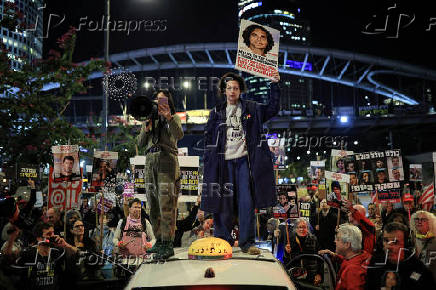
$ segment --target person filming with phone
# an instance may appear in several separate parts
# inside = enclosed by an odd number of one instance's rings
[[[147,196],[150,203],[150,217],[152,226],[156,239],[156,244],[146,253],[155,253],[156,259],[166,259],[174,255],[173,244],[175,234],[178,190],[180,186],[180,170],[177,156],[178,152],[177,143],[184,136],[180,118],[175,112],[175,108],[173,99],[170,93],[165,90],[158,90],[153,96],[154,101],[158,104],[157,115],[153,114],[143,125],[137,139],[137,143],[139,147],[145,147],[146,161],[145,169],[146,167],[145,177]]]

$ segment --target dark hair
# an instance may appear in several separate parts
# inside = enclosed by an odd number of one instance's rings
[[[271,50],[274,45],[274,41],[272,36],[270,32],[263,27],[259,25],[250,25],[244,30],[242,35],[244,42],[248,48],[249,46],[250,48],[250,36],[255,29],[259,29],[265,32],[267,36],[267,45],[265,49],[264,48],[264,53],[266,53]]]
[[[221,95],[225,95],[226,85],[228,81],[237,81],[239,85],[240,91],[241,93],[245,93],[247,89],[245,82],[243,78],[237,74],[232,72],[226,72],[221,78],[218,84],[219,91]]]
[[[411,243],[409,239],[409,230],[408,226],[405,225],[397,222],[389,222],[391,223],[387,223],[383,230],[384,232],[391,233],[395,231],[402,231],[404,234],[404,239],[405,247],[407,248],[411,246]]]
[[[343,162],[343,164],[344,162],[345,164],[344,159],[340,158],[336,161],[336,166],[337,166],[339,161]]]
[[[167,90],[160,89],[153,93],[152,98],[153,100],[156,99],[159,93],[163,93],[168,99],[168,104],[172,115],[176,114],[174,113],[176,112],[174,103],[173,98],[170,92]]]
[[[71,160],[74,164],[74,160],[75,161],[73,157],[69,155],[65,156],[64,155],[63,162],[64,164],[65,160]]]
[[[130,200],[128,206],[129,204],[129,208],[130,208],[132,207],[133,203],[137,203],[141,204],[141,200],[138,198],[133,198],[135,199]]]
[[[43,236],[43,230],[50,229],[48,228],[53,227],[54,229],[54,225],[50,223],[41,222],[37,224],[36,224],[34,228],[33,229],[33,234],[35,238],[42,238]]]
[[[331,186],[331,188],[332,192],[334,188],[337,188],[341,190],[341,187],[339,182],[337,181],[332,181]]]

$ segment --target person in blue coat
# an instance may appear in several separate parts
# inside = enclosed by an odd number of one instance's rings
[[[205,146],[201,209],[206,212],[213,213],[215,230],[214,235],[227,241],[233,246],[235,242],[231,235],[234,206],[237,205],[240,232],[238,244],[242,251],[257,255],[261,251],[254,246],[255,230],[255,208],[263,208],[274,206],[277,201],[272,158],[263,129],[263,124],[277,114],[279,110],[280,91],[278,83],[279,77],[278,71],[270,85],[270,99],[267,105],[257,103],[253,101],[241,99],[241,94],[246,91],[246,85],[242,77],[234,73],[226,73],[221,79],[218,85],[220,93],[226,97],[224,101],[211,110],[205,130]]]

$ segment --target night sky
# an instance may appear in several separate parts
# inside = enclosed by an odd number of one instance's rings
[[[431,1],[404,1],[377,1],[373,0],[331,1],[305,0],[301,6],[303,15],[311,22],[312,47],[332,48],[400,60],[413,64],[421,65],[432,69],[436,69],[436,59],[434,55],[434,40],[436,36],[436,10],[431,9]],[[220,1],[180,0],[112,0],[111,13],[112,20],[135,20],[154,21],[154,26],[150,28],[158,31],[144,31],[134,32],[127,35],[126,31],[111,31],[110,53],[114,53],[143,48],[177,44],[211,42],[235,42],[237,38],[237,1],[232,0]],[[44,44],[45,53],[56,44],[56,39],[72,25],[78,28],[81,17],[86,17],[90,20],[101,22],[105,1],[101,0],[49,0],[44,15],[46,26],[50,14],[65,15],[65,22],[55,27],[60,18],[53,15],[49,35]],[[103,56],[103,32],[81,30],[78,34],[77,48],[74,57],[76,61]],[[388,9],[396,3],[396,8],[390,10],[387,30],[376,35],[370,35],[362,33],[366,25],[372,22],[367,31],[373,31],[384,26]],[[401,13],[407,16],[402,16],[397,35],[398,20]],[[425,31],[431,23],[435,23],[430,31]],[[414,21],[410,21],[414,15]]]

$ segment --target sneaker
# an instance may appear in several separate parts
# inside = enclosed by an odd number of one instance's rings
[[[241,248],[242,250],[242,252],[247,253],[250,255],[257,255],[261,254],[261,250],[257,247],[253,245],[254,246],[251,246],[247,248]]]

